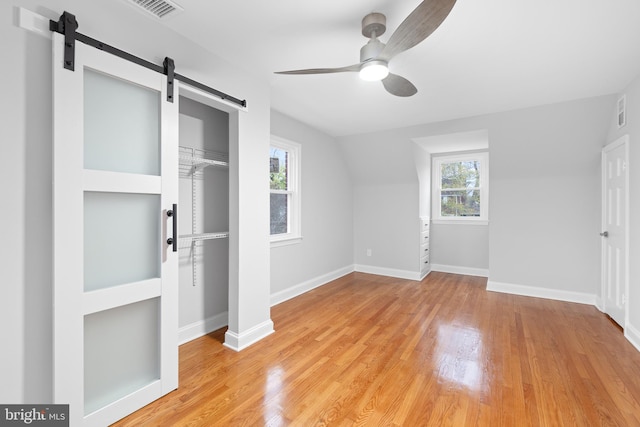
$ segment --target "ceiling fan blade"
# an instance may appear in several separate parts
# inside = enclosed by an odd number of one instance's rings
[[[408,97],[413,95],[417,93],[417,89],[410,81],[403,77],[390,73],[387,77],[382,80],[383,85],[388,92],[394,95],[402,97]]]
[[[360,70],[361,64],[355,64],[350,66],[335,68],[324,68],[306,69],[285,71],[275,72],[277,74],[297,75],[312,74],[325,74],[329,73],[352,72],[356,72]]]
[[[457,0],[423,0],[400,25],[392,35],[378,58],[388,61],[394,56],[411,48],[420,43],[436,30],[449,14]]]

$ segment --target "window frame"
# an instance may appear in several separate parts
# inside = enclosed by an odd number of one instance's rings
[[[488,225],[489,221],[489,155],[488,151],[483,151],[479,152],[452,153],[441,155],[432,155],[432,177],[433,181],[432,190],[432,222],[435,224],[461,224]],[[446,163],[463,162],[466,161],[480,161],[480,186],[478,187],[480,192],[480,216],[476,217],[466,216],[442,216],[441,211],[442,177],[442,164]],[[443,189],[446,191],[451,189]]]
[[[287,177],[287,190],[274,190],[269,187],[270,198],[272,194],[288,194],[287,221],[287,232],[278,234],[270,234],[271,247],[274,247],[298,243],[302,240],[301,202],[301,147],[300,143],[288,140],[271,134],[269,149],[275,148],[288,152]]]

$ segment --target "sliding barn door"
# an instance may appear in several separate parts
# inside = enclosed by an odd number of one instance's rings
[[[178,199],[177,105],[166,101],[166,76],[77,42],[74,71],[63,68],[63,36],[56,33],[53,42],[54,114],[54,398],[56,403],[70,405],[71,425],[108,425],[176,388],[178,380],[177,311],[177,254],[167,240],[173,237],[174,212],[169,212]]]

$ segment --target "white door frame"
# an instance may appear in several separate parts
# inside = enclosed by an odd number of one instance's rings
[[[624,330],[629,322],[628,298],[629,292],[629,200],[630,196],[629,185],[629,135],[627,134],[608,144],[602,149],[601,156],[601,232],[607,231],[606,216],[607,218],[606,208],[607,204],[606,199],[606,157],[607,153],[624,145],[625,181],[625,190],[624,194],[625,202],[625,207],[623,215],[623,219],[625,223],[625,234],[624,277],[624,324],[620,325]],[[607,313],[606,280],[606,242],[604,236],[601,240],[601,305],[600,310],[606,314]]]

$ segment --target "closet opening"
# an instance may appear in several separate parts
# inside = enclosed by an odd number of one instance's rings
[[[179,101],[179,263],[179,340],[181,344],[220,328],[228,325],[229,296],[229,113],[181,95]]]

